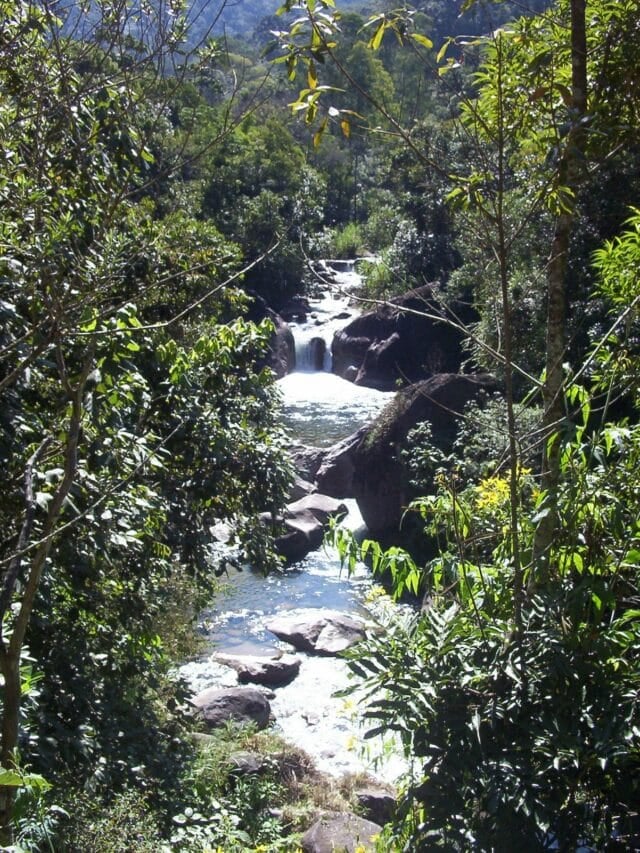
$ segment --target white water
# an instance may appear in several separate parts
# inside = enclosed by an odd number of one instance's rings
[[[358,313],[352,304],[348,294],[355,289],[360,279],[353,269],[339,273],[332,272],[334,283],[320,297],[312,301],[311,310],[305,322],[301,323],[290,322],[290,326],[294,335],[296,347],[296,372],[313,372],[319,369],[331,372],[331,345],[335,332],[346,325]],[[312,343],[314,339],[321,342],[325,352],[322,365],[317,365],[313,354]]]
[[[351,577],[341,570],[337,551],[323,548],[308,555],[306,559],[283,571],[265,577],[248,569],[230,574],[223,595],[216,598],[215,606],[202,615],[202,627],[214,650],[227,653],[267,655],[289,647],[267,631],[264,624],[273,615],[300,608],[325,608],[371,616],[366,602],[374,583],[364,565]],[[299,676],[289,685],[275,689],[271,704],[277,727],[285,737],[308,752],[321,770],[336,775],[367,770],[382,779],[393,781],[405,770],[404,761],[396,754],[382,756],[383,743],[365,746],[361,715],[355,695],[346,700],[333,695],[350,684],[349,673],[344,660],[299,654],[302,662]],[[325,359],[325,371],[298,370],[278,382],[285,404],[285,417],[296,441],[326,447],[342,439],[373,418],[393,395],[354,385],[328,372],[329,362]],[[356,314],[345,295],[354,284],[356,274],[351,269],[336,275],[336,291],[314,301],[308,323],[291,325],[303,367],[308,364],[304,354],[311,338],[322,337],[329,352],[333,334]],[[183,667],[181,671],[196,692],[211,685],[229,686],[237,684],[236,673],[208,656]],[[347,524],[354,530],[363,524],[354,501],[350,501]]]
[[[355,385],[333,374],[325,372],[295,372],[278,381],[285,404],[285,424],[297,441],[314,446],[327,447],[341,440],[364,424],[371,421],[394,395]]]

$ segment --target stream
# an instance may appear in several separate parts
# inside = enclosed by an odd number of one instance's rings
[[[213,607],[202,614],[200,626],[212,651],[180,668],[195,693],[212,686],[237,686],[236,671],[217,662],[212,653],[265,656],[292,649],[265,629],[267,618],[303,608],[324,608],[371,617],[369,598],[373,584],[369,571],[363,565],[351,576],[341,569],[336,550],[324,546],[292,566],[266,577],[250,569],[231,571]],[[293,441],[316,446],[330,446],[374,418],[393,395],[357,386],[330,373],[330,347],[334,332],[356,314],[345,294],[357,283],[357,275],[350,266],[335,273],[335,286],[318,300],[311,300],[311,312],[305,324],[290,323],[296,343],[296,371],[278,381],[283,398],[285,422]],[[372,741],[365,744],[356,695],[341,699],[333,695],[351,683],[345,662],[335,657],[322,657],[296,652],[301,660],[300,674],[288,685],[274,689],[270,700],[276,727],[285,738],[311,755],[320,770],[338,776],[366,770],[381,780],[392,782],[406,769],[402,758]],[[363,524],[355,501],[345,501],[350,511],[344,523],[354,531],[363,532]],[[318,363],[318,345],[324,356],[321,370],[313,369]]]

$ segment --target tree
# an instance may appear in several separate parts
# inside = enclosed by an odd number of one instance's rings
[[[0,742],[0,824],[3,843],[11,843],[14,795],[20,779],[21,741],[25,647],[32,636],[46,669],[60,649],[47,648],[47,621],[85,632],[74,666],[58,671],[62,707],[91,669],[118,681],[125,706],[135,692],[130,679],[162,655],[151,620],[168,602],[172,572],[189,572],[193,581],[215,568],[206,558],[202,529],[220,517],[239,520],[248,532],[259,510],[278,504],[287,478],[286,466],[279,475],[278,437],[274,433],[268,375],[254,369],[269,332],[238,320],[246,300],[232,286],[242,272],[237,249],[212,228],[177,212],[165,222],[154,198],[183,162],[187,138],[167,121],[173,95],[196,70],[195,53],[180,54],[186,30],[182,9],[122,3],[66,7],[63,19],[53,5],[6,0],[0,4],[0,117],[3,163],[0,181],[3,209],[0,225],[3,324],[0,375],[3,417],[1,446],[7,486],[0,503],[2,585],[0,591],[0,668],[3,677]],[[100,643],[110,621],[118,640],[116,649]],[[82,702],[73,700],[77,729],[83,727]]]

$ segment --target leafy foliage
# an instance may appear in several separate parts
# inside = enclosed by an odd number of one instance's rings
[[[185,32],[181,16],[143,26],[137,12],[95,4],[95,17],[83,18],[71,7],[62,21],[47,7],[6,2],[0,13],[0,70],[3,167],[0,190],[6,202],[0,226],[3,323],[0,382],[3,404],[1,451],[7,486],[0,502],[3,577],[0,598],[3,733],[0,760],[8,774],[20,750],[53,780],[69,779],[92,790],[116,789],[128,782],[157,797],[170,786],[186,753],[182,745],[181,688],[168,678],[169,661],[157,626],[169,613],[175,618],[175,595],[180,590],[187,622],[208,592],[216,567],[209,554],[210,526],[221,517],[233,523],[255,562],[267,565],[274,555],[256,514],[280,505],[290,476],[282,462],[270,374],[255,367],[264,354],[272,327],[257,327],[240,319],[247,300],[230,286],[239,271],[239,251],[212,226],[177,210],[164,217],[152,194],[179,136],[166,121],[167,63]],[[41,677],[36,701],[21,701],[27,638]],[[6,775],[0,783],[3,840],[9,842],[15,786]],[[130,58],[135,54],[139,66],[132,74]]]

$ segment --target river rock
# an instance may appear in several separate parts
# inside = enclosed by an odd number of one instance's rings
[[[279,307],[279,315],[287,322],[294,322],[304,323],[311,309],[309,302],[306,298],[300,295],[296,295],[283,305]]]
[[[292,331],[282,317],[270,308],[265,301],[255,293],[251,293],[252,302],[247,313],[247,319],[257,323],[265,319],[270,319],[274,327],[274,331],[271,336],[268,351],[263,363],[270,367],[280,379],[295,369],[295,343]]]
[[[408,504],[416,496],[411,487],[409,473],[401,453],[407,446],[407,434],[420,423],[428,422],[432,425],[432,443],[445,452],[450,452],[456,436],[461,415],[467,403],[486,392],[495,392],[496,384],[494,378],[486,375],[440,374],[398,392],[392,401],[366,429],[351,456],[354,468],[353,479],[353,491],[364,521],[372,537],[388,543],[400,544],[398,540],[402,518]],[[404,531],[409,526],[405,520]]]
[[[382,829],[380,825],[353,814],[344,812],[325,815],[318,820],[302,837],[301,846],[304,853],[355,853],[355,851],[375,851],[375,839]]]
[[[280,639],[289,643],[299,650],[324,655],[334,655],[351,647],[364,638],[366,631],[366,623],[358,617],[326,609],[306,609],[269,619],[265,626]]]
[[[463,335],[445,322],[432,318],[444,314],[439,302],[436,285],[425,285],[393,299],[356,318],[334,335],[332,346],[333,372],[345,379],[351,379],[355,373],[355,383],[381,390],[389,390],[425,379],[437,373],[459,371],[463,356],[462,347]],[[469,307],[456,304],[451,307],[457,316],[469,320]]]
[[[240,723],[255,723],[259,729],[265,728],[268,723],[270,715],[270,703],[262,693],[256,689],[243,687],[235,688],[221,688],[211,687],[198,694],[191,700],[196,709],[197,715],[202,718],[209,727],[214,728],[224,725],[227,721],[234,721]]]
[[[313,371],[322,371],[324,368],[325,359],[327,348],[325,340],[320,337],[314,337],[309,340],[308,344],[310,364]]]
[[[236,670],[239,682],[243,684],[254,683],[270,687],[280,686],[290,683],[298,674],[300,667],[300,660],[293,655],[285,654],[267,657],[224,654],[220,653],[213,656],[216,660]]]
[[[309,552],[318,549],[323,541],[325,531],[331,518],[346,514],[347,510],[344,504],[329,496],[318,493],[314,493],[300,499],[288,505],[279,521],[284,528],[284,532],[275,538],[275,549],[289,562],[294,562],[304,558]]]
[[[396,799],[390,792],[383,788],[368,787],[354,791],[354,796],[358,803],[364,817],[376,823],[384,825],[392,819],[396,806]]]
[[[316,474],[323,461],[327,451],[325,448],[319,448],[301,444],[295,444],[290,447],[288,452],[298,476],[304,480],[312,482],[315,480]]]
[[[328,449],[315,476],[315,485],[319,491],[335,498],[352,498],[354,494],[353,484],[354,468],[353,456],[368,427],[364,426],[357,431]]]
[[[317,490],[314,484],[298,476],[296,476],[291,487],[289,494],[289,498],[291,502],[296,501],[313,493]]]

